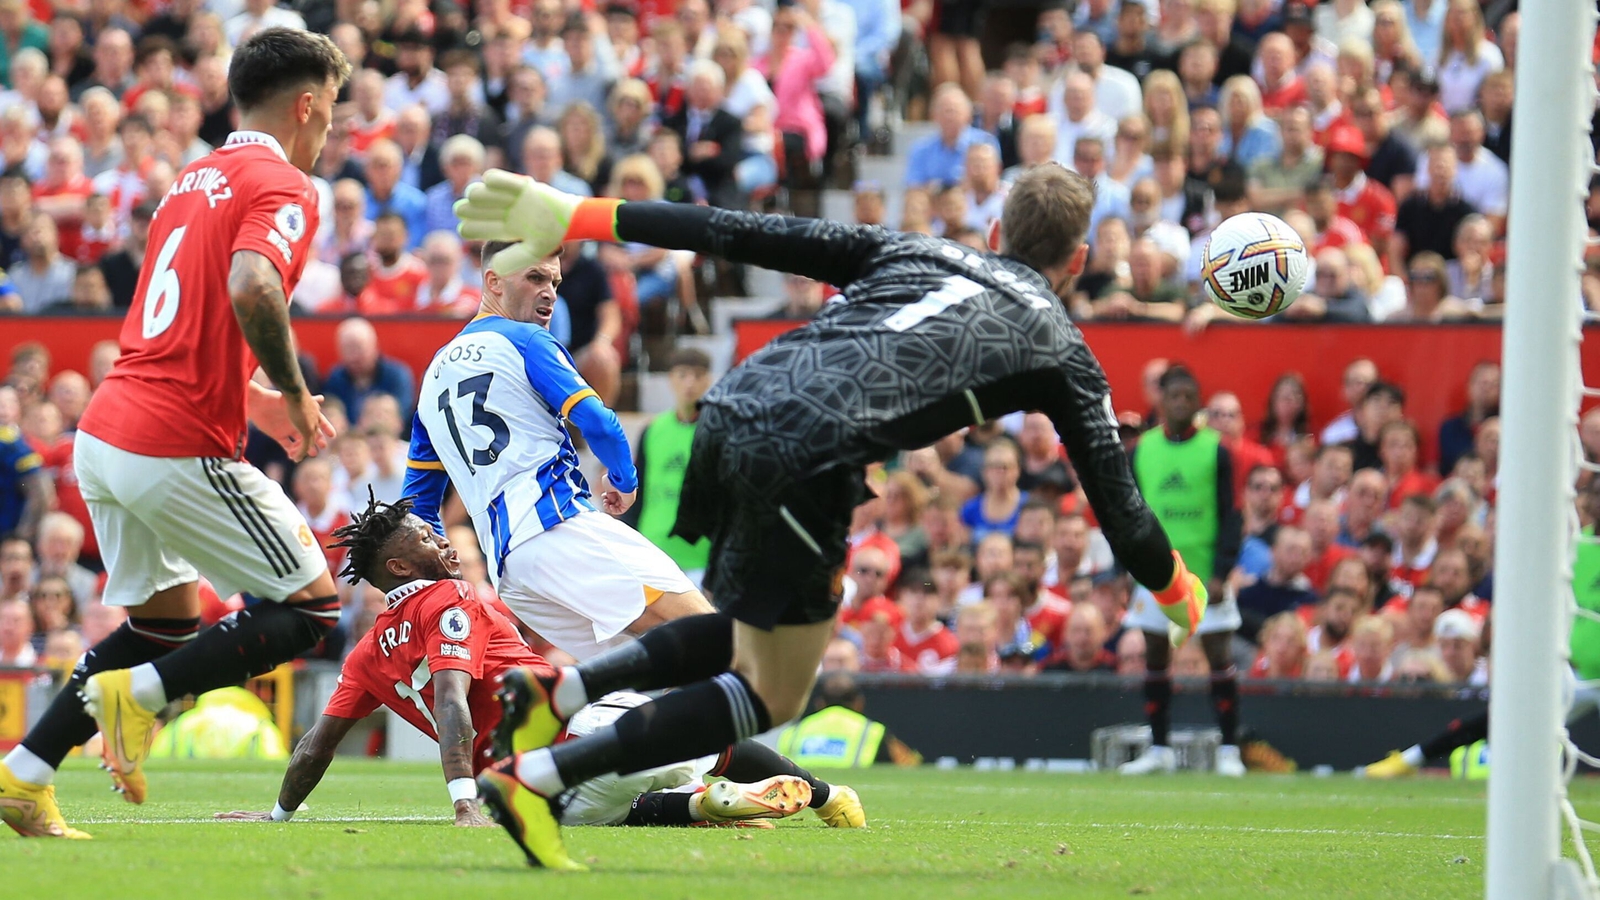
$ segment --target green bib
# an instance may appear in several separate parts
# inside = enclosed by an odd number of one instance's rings
[[[1573,567],[1573,589],[1578,608],[1600,615],[1600,546],[1591,542],[1595,534],[1594,525],[1583,529],[1577,547]],[[1579,614],[1573,621],[1569,646],[1571,662],[1581,681],[1600,679],[1600,622]]]
[[[691,450],[695,424],[681,422],[672,410],[658,416],[648,425],[641,438],[645,467],[641,475],[643,487],[639,501],[638,531],[667,554],[682,569],[687,571],[704,570],[708,565],[709,541],[704,539],[693,544],[670,534],[677,518],[679,499]]]
[[[1215,545],[1220,525],[1220,512],[1217,505],[1217,462],[1220,434],[1208,428],[1202,428],[1189,440],[1173,443],[1159,427],[1140,436],[1134,456],[1134,472],[1141,492],[1191,572],[1203,581],[1213,579]]]
[[[872,766],[885,732],[884,726],[846,707],[832,706],[805,718],[781,732],[778,751],[803,767],[818,768],[852,768]]]

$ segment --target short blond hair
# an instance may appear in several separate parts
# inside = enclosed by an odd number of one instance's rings
[[[625,179],[632,177],[641,179],[645,184],[651,199],[662,199],[665,190],[664,179],[657,164],[647,154],[633,154],[618,161],[612,169],[608,193],[614,197],[620,197],[621,186]]]
[[[1094,184],[1081,176],[1053,162],[1036,166],[1021,175],[1013,185],[1004,205],[1001,222],[1002,240],[1006,251],[1040,272],[1066,263],[1085,240],[1095,197]]]

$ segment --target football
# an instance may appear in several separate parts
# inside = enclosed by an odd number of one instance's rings
[[[1282,220],[1269,214],[1251,212],[1234,216],[1221,223],[1213,232],[1205,244],[1201,279],[1204,291],[1211,301],[1233,316],[1250,319],[1261,319],[1277,314],[1294,302],[1305,288],[1309,270],[1307,249],[1298,234]]]

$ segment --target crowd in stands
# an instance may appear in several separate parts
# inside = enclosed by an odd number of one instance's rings
[[[481,284],[474,248],[455,237],[450,206],[488,166],[510,167],[575,193],[816,213],[825,184],[853,184],[854,219],[982,245],[1018,172],[1055,161],[1095,181],[1088,267],[1069,302],[1076,319],[1162,319],[1198,332],[1216,315],[1198,291],[1205,238],[1221,219],[1250,209],[1274,212],[1302,234],[1314,257],[1314,281],[1280,319],[1340,322],[1435,322],[1500,316],[1518,13],[1504,0],[1084,0],[1038,10],[1037,39],[985,57],[979,44],[985,4],[970,0],[646,0],[275,4],[269,0],[0,0],[0,311],[23,314],[120,314],[133,301],[151,219],[182,168],[225,140],[236,120],[225,84],[230,48],[264,25],[306,26],[329,34],[356,65],[314,176],[323,198],[317,253],[292,299],[299,311],[340,316],[337,365],[324,374],[302,360],[341,436],[328,454],[295,467],[267,440],[252,440],[249,457],[282,481],[323,537],[367,494],[399,496],[414,373],[381,353],[369,316],[470,316]],[[1493,582],[1493,505],[1499,431],[1497,367],[1474,370],[1465,411],[1425,437],[1406,418],[1404,389],[1360,359],[1344,372],[1345,412],[1310,411],[1298,376],[1283,375],[1266,410],[1244,410],[1231,393],[1206,393],[1204,417],[1230,455],[1239,531],[1236,563],[1217,575],[1212,594],[1236,596],[1246,619],[1235,653],[1255,678],[1482,683]],[[841,636],[826,657],[832,667],[931,673],[1142,672],[1142,634],[1121,627],[1133,585],[1116,567],[1048,420],[1029,414],[971,429],[895,461],[873,477],[880,496],[859,510]],[[75,420],[118,352],[111,343],[95,347],[85,374],[54,364],[36,344],[16,349],[0,393],[0,533],[0,665],[73,659],[120,615],[96,603],[96,547],[70,468]],[[670,298],[693,303],[694,258],[627,245],[568,247],[554,330],[603,397],[612,399],[639,313]],[[895,151],[905,160],[903,185],[851,181],[859,154]],[[822,305],[826,287],[790,277],[780,315],[804,318]],[[1161,424],[1154,386],[1165,362],[1152,361],[1146,410],[1121,416],[1126,442]],[[356,588],[340,636],[358,635],[381,603]],[[930,119],[933,132],[892,150],[899,116]],[[490,590],[470,531],[457,532],[472,580]],[[1206,657],[1190,646],[1173,660],[1178,675],[1203,674]],[[1600,255],[1584,277],[1584,302],[1600,309]],[[1584,447],[1600,459],[1600,420],[1585,419]],[[1600,234],[1600,179],[1585,209]],[[210,617],[242,599],[211,598]]]

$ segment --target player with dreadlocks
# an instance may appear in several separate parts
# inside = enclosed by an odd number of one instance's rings
[[[387,607],[345,660],[339,684],[318,722],[296,747],[272,812],[219,812],[218,818],[261,821],[287,821],[321,780],[340,742],[357,722],[384,705],[439,742],[442,767],[458,827],[491,825],[478,809],[474,775],[498,756],[491,749],[502,708],[494,695],[504,675],[516,669],[522,677],[554,673],[544,659],[527,648],[508,618],[476,599],[470,586],[460,579],[460,562],[449,542],[411,512],[411,502],[379,503],[369,490],[369,505],[333,534],[336,546],[349,550],[342,576],[355,583],[364,579],[385,593]],[[559,799],[563,824],[685,825],[783,817],[805,808],[814,791],[831,788],[762,745],[746,742],[723,753],[622,778],[598,779]],[[606,695],[574,718],[572,728],[582,732],[584,721],[606,724],[647,699],[634,693]],[[734,779],[706,788],[701,778],[709,773]]]

